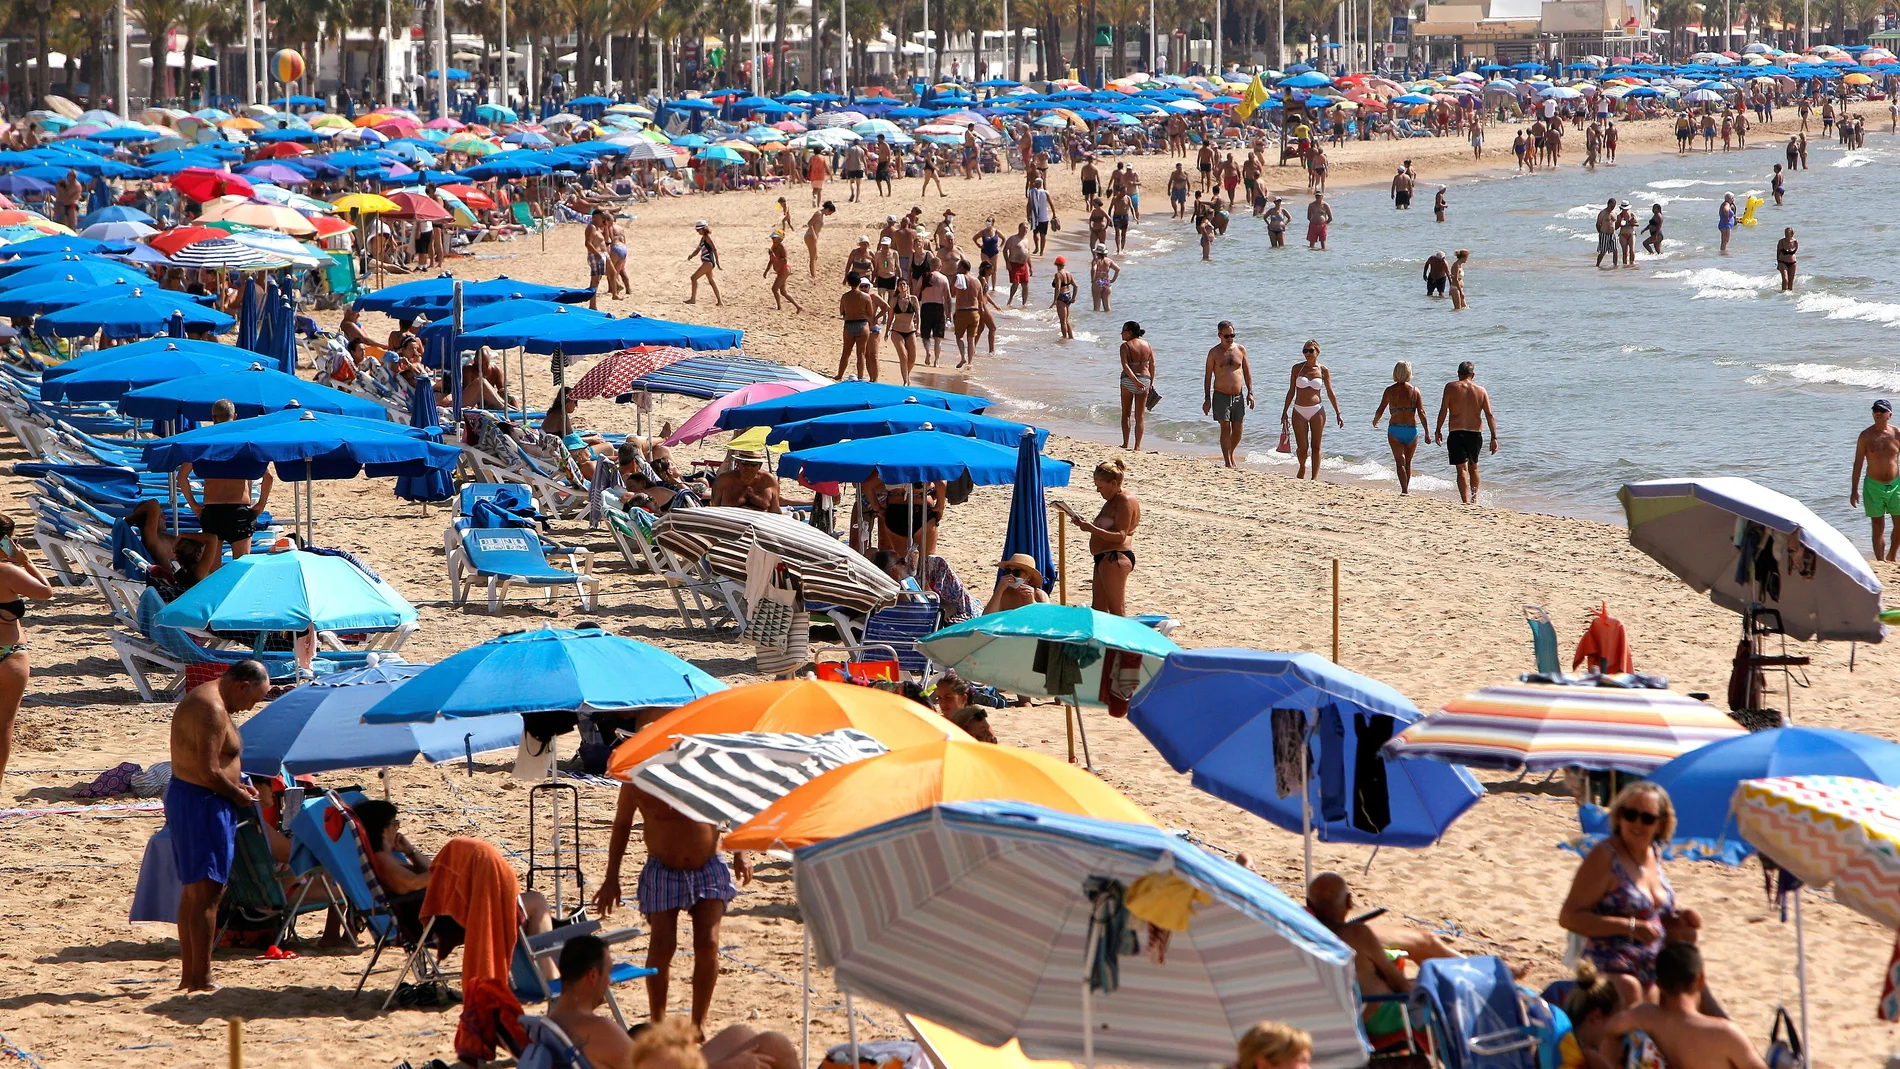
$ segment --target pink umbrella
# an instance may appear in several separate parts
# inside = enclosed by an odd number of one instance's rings
[[[466,124],[450,117],[440,117],[429,121],[423,125],[429,129],[453,131],[460,131],[466,128]]]
[[[688,419],[664,444],[674,446],[689,444],[722,431],[717,425],[718,416],[727,409],[781,397],[811,389],[820,384],[807,381],[795,380],[757,383],[743,387],[711,402]]]

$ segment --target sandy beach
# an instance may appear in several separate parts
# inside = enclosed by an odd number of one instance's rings
[[[1739,622],[1629,546],[1621,527],[1549,515],[1466,507],[1440,498],[1219,469],[1202,456],[1142,453],[1056,436],[1048,452],[1077,464],[1076,484],[1050,495],[1092,512],[1095,497],[1083,474],[1105,456],[1123,456],[1144,512],[1129,608],[1177,616],[1183,646],[1331,651],[1330,562],[1341,562],[1340,662],[1396,686],[1424,709],[1532,667],[1524,605],[1548,609],[1567,653],[1600,602],[1628,626],[1638,669],[1667,676],[1676,691],[1724,691]],[[0,868],[9,887],[0,932],[0,1034],[47,1065],[210,1066],[224,1059],[228,1018],[243,1018],[249,1065],[365,1068],[452,1057],[455,1010],[377,1010],[394,974],[388,957],[360,999],[349,995],[367,954],[315,949],[318,918],[306,918],[300,959],[266,962],[226,949],[213,960],[222,992],[189,998],[175,992],[177,945],[170,926],[125,922],[145,842],[161,821],[153,811],[80,816],[0,814]],[[966,235],[990,215],[1011,231],[1022,213],[1021,178],[1014,173],[943,182],[949,197],[920,199],[907,181],[895,197],[848,204],[837,182],[817,280],[804,279],[801,243],[790,237],[801,314],[775,312],[760,272],[777,215],[771,194],[739,193],[654,202],[629,209],[635,294],[600,307],[744,329],[747,353],[831,372],[841,337],[836,303],[846,250],[891,214],[922,203],[927,219],[952,206]],[[1577,832],[1574,804],[1558,783],[1483,774],[1490,794],[1429,850],[1319,846],[1316,864],[1345,873],[1360,903],[1436,930],[1462,952],[1504,955],[1538,987],[1563,975],[1564,936],[1555,919],[1577,858],[1556,845]],[[603,589],[599,611],[582,614],[570,602],[509,604],[500,615],[450,607],[440,542],[446,513],[394,499],[388,479],[317,484],[317,541],[362,555],[419,608],[422,627],[403,653],[430,662],[505,631],[588,620],[683,656],[728,682],[755,681],[750,647],[683,627],[660,580],[630,572],[605,532],[557,523],[555,537],[594,548]],[[140,704],[108,641],[109,615],[94,590],[61,588],[25,622],[34,671],[0,805],[30,810],[61,806],[100,769],[166,759],[170,704]],[[1759,1046],[1779,1003],[1796,1006],[1794,931],[1763,893],[1760,869],[1675,861],[1667,869],[1681,903],[1701,911],[1710,985]],[[1814,1065],[1878,1065],[1900,1041],[1873,1013],[1893,933],[1816,893],[1806,913]],[[1099,773],[1162,821],[1223,853],[1248,852],[1264,876],[1299,898],[1301,839],[1190,788],[1128,724],[1098,715],[1088,723]],[[767,859],[725,922],[712,1028],[738,1022],[798,1035],[800,926],[787,862]],[[410,837],[428,848],[465,833],[526,855],[527,791],[495,760],[392,770],[390,783]],[[1813,656],[1812,687],[1794,694],[1794,721],[1900,739],[1889,712],[1900,659],[1889,647],[1823,644],[1791,650]],[[1457,137],[1346,145],[1332,151],[1334,182],[1382,182],[1408,157],[1426,182],[1510,164],[1509,126],[1491,126],[1482,161]],[[458,276],[585,284],[580,228],[567,225],[547,236],[485,246],[455,266]],[[986,588],[1006,522],[1008,488],[988,488],[949,514],[939,548],[969,584]],[[723,304],[684,305],[694,219],[708,220],[721,247]],[[1065,737],[1058,707],[1040,704],[991,717],[1001,740],[1061,756]],[[613,788],[584,783],[584,850],[590,882],[603,867]],[[815,974],[813,1049],[843,1040],[846,1019],[830,978]],[[1085,230],[1074,180],[1054,171],[1064,232],[1051,252],[1075,251]],[[1623,124],[1622,154],[1674,149],[1667,123]],[[1164,156],[1138,157],[1149,216],[1166,211]],[[633,410],[590,400],[579,411],[583,425],[631,431]],[[899,1037],[903,1022],[890,1008],[862,1003],[861,1037]],[[0,484],[7,514],[26,518],[28,480],[5,474]],[[1085,548],[1071,540],[1069,601],[1087,603]],[[685,1012],[689,956],[675,960],[671,1009]],[[545,359],[529,361],[530,396],[538,406],[549,394]],[[698,403],[659,396],[654,415],[681,421]],[[1305,190],[1297,169],[1268,169],[1277,189]],[[630,1017],[646,1009],[645,993],[633,985],[619,990]],[[799,225],[810,211],[807,191],[785,191]],[[1751,140],[1786,140],[1789,120],[1751,132]],[[1245,294],[1208,317],[1248,315]],[[7,439],[0,460],[25,458]],[[687,453],[714,456],[718,439]]]

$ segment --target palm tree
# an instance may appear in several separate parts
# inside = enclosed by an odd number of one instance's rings
[[[128,14],[147,33],[152,64],[149,94],[154,101],[169,98],[169,72],[166,62],[167,39],[170,31],[182,18],[183,0],[130,0]]]
[[[117,0],[72,0],[69,14],[73,24],[83,37],[85,64],[89,86],[88,108],[102,107],[102,89],[107,83],[104,52],[109,22],[116,10]]]

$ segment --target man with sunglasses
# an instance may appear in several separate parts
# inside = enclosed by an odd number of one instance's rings
[[[983,615],[1006,611],[1031,604],[1048,602],[1043,577],[1032,558],[1027,554],[1018,553],[998,563],[999,573],[995,588],[984,606]]]

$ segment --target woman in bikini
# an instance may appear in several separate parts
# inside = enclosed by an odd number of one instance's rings
[[[886,330],[891,339],[898,357],[901,381],[908,386],[916,358],[916,336],[919,307],[916,299],[912,296],[908,280],[896,280],[894,294],[889,303]]]
[[[1090,551],[1093,556],[1092,606],[1095,610],[1115,615],[1125,615],[1126,584],[1135,564],[1133,541],[1140,522],[1141,512],[1139,501],[1124,489],[1126,466],[1118,457],[1097,464],[1093,476],[1096,489],[1105,503],[1093,522],[1085,521],[1064,501],[1058,504],[1065,514],[1090,536]]]
[[[1344,427],[1343,415],[1333,389],[1329,369],[1319,363],[1320,346],[1317,341],[1309,339],[1303,345],[1303,361],[1293,366],[1282,414],[1283,427],[1290,424],[1295,441],[1299,468],[1295,478],[1307,477],[1307,460],[1311,457],[1311,478],[1317,481],[1321,464],[1325,401],[1331,401],[1339,427]]]
[[[1121,425],[1124,449],[1130,448],[1130,430],[1132,421],[1134,450],[1140,451],[1145,427],[1145,416],[1148,409],[1147,399],[1155,378],[1155,357],[1151,344],[1144,340],[1145,331],[1137,321],[1126,321],[1121,332],[1119,385],[1121,404]]]
[[[816,269],[819,252],[819,242],[827,217],[836,213],[835,204],[830,201],[824,201],[821,207],[814,211],[808,220],[804,235],[804,241],[808,251],[808,269],[810,278],[816,279]]]
[[[1640,781],[1622,788],[1610,806],[1611,834],[1585,854],[1557,920],[1564,929],[1584,937],[1582,956],[1615,984],[1624,1007],[1657,999],[1655,960],[1666,939],[1693,942],[1701,923],[1696,911],[1681,909],[1663,869],[1659,844],[1672,839],[1676,817],[1668,793],[1652,782]]]
[[[1795,238],[1795,229],[1787,226],[1784,230],[1784,237],[1777,244],[1776,250],[1777,264],[1781,291],[1786,292],[1794,290],[1799,243]]]
[[[948,485],[942,482],[888,485],[875,475],[861,486],[861,494],[876,505],[879,548],[905,557],[910,554],[913,540],[921,534],[921,551],[925,556],[934,551],[937,528],[944,514]],[[921,572],[923,556],[914,563],[913,570]]]
[[[15,525],[11,517],[0,516],[0,778],[4,775],[10,756],[14,722],[30,679],[30,662],[20,623],[27,611],[25,599],[46,600],[53,594],[50,585],[15,540]]]
[[[695,223],[695,229],[698,235],[698,243],[686,259],[690,261],[697,258],[698,264],[690,278],[691,289],[686,304],[695,304],[699,282],[703,278],[711,288],[715,299],[715,305],[720,306],[722,302],[716,282],[713,276],[719,265],[717,248],[711,236],[709,224],[702,220]]]
[[[1422,394],[1412,383],[1412,366],[1408,360],[1395,363],[1392,384],[1385,389],[1372,421],[1374,428],[1378,428],[1381,417],[1390,409],[1391,419],[1388,429],[1388,444],[1392,453],[1402,494],[1409,493],[1413,459],[1420,434],[1418,419],[1422,406]]]
[[[784,301],[790,301],[796,311],[802,312],[802,308],[786,287],[790,271],[788,251],[783,244],[783,231],[775,230],[771,233],[767,263],[761,276],[771,276],[771,293],[774,298],[776,309],[782,309]]]

